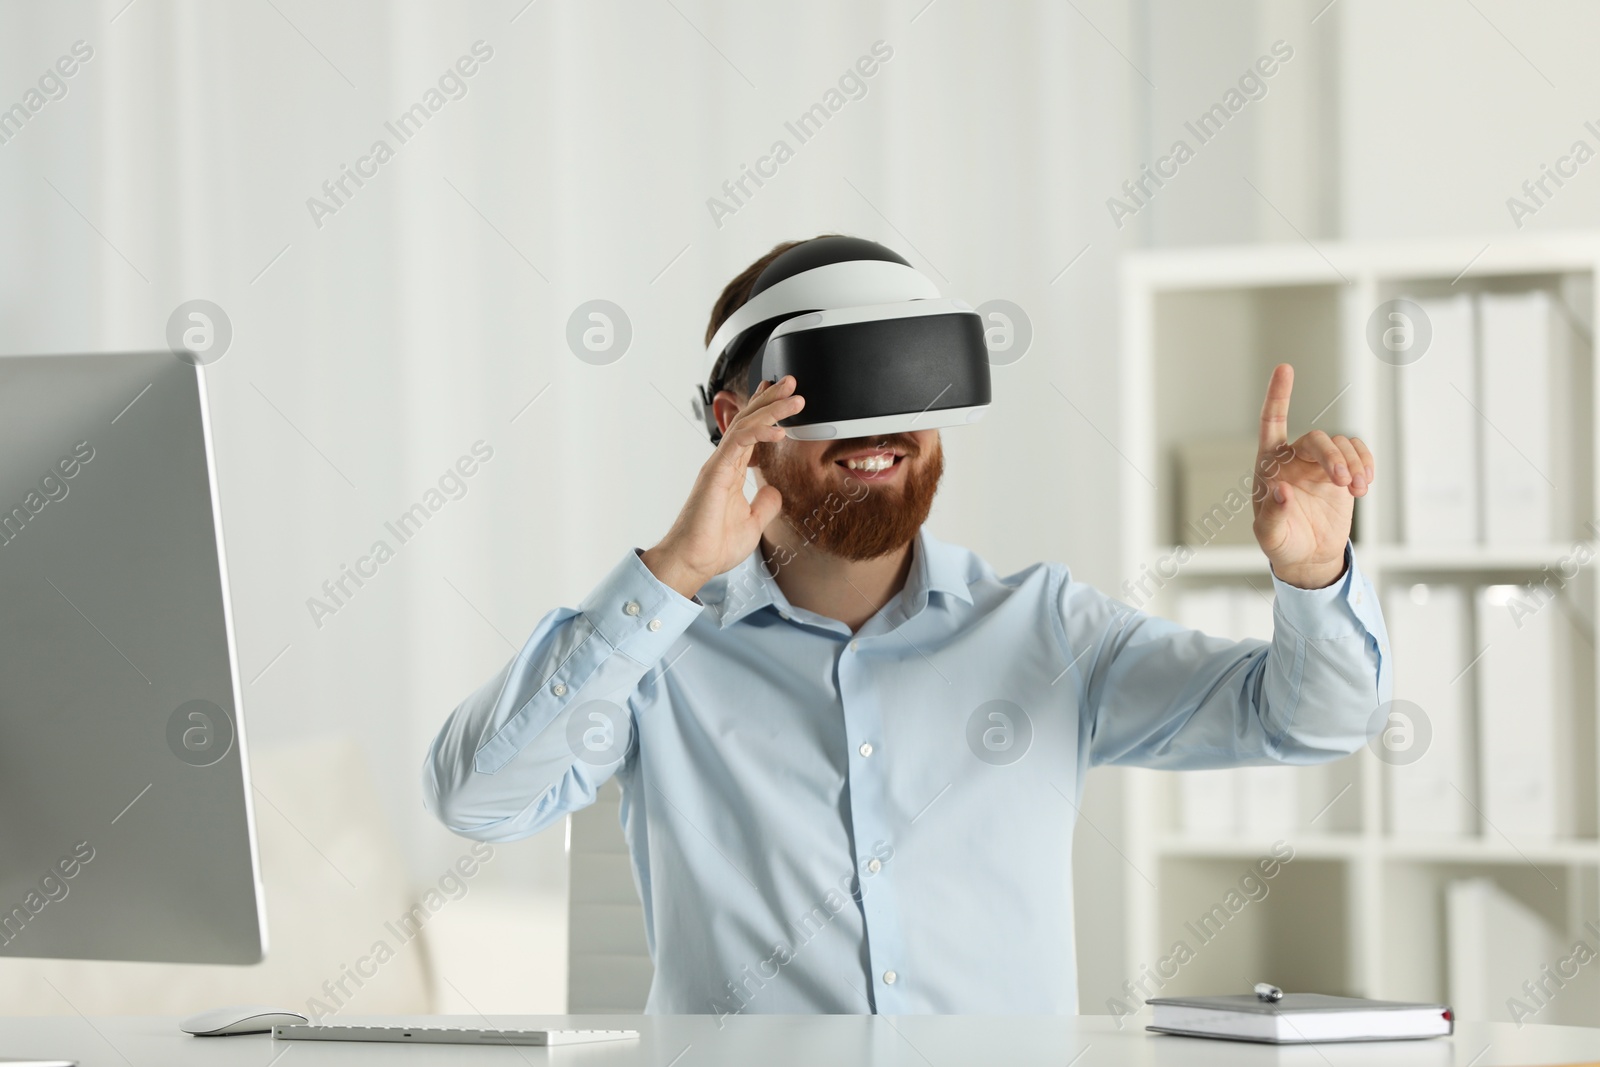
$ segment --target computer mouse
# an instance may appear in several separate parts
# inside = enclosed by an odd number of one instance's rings
[[[256,1005],[217,1008],[193,1015],[180,1022],[180,1029],[194,1036],[227,1036],[269,1032],[277,1025],[308,1023],[308,1018],[301,1014],[272,1007]]]

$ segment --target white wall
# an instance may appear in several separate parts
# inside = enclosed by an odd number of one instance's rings
[[[1594,63],[1594,43],[1600,33],[1600,7],[1576,0],[1528,4],[1505,0],[1477,0],[1467,5],[1439,0],[1342,0],[1337,10],[1344,57],[1340,82],[1341,191],[1347,236],[1359,239],[1480,233],[1485,243],[1518,232],[1505,200],[1522,194],[1522,182],[1540,177],[1542,163],[1553,167],[1580,137],[1600,153],[1600,137],[1584,128],[1586,120],[1600,126],[1600,68]],[[1600,161],[1591,160],[1559,190],[1523,224],[1524,233],[1600,224]]]

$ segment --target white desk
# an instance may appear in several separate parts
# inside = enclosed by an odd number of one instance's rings
[[[1504,1024],[1461,1024],[1452,1038],[1413,1042],[1277,1047],[1149,1034],[1126,1019],[1120,1031],[1111,1017],[956,1017],[750,1016],[729,1018],[720,1030],[715,1016],[558,1016],[489,1017],[498,1026],[631,1028],[641,1033],[636,1041],[551,1049],[273,1041],[269,1034],[197,1039],[178,1032],[176,1018],[55,1016],[0,1018],[0,1057],[52,1056],[76,1059],[85,1067],[265,1067],[277,1057],[277,1066],[404,1064],[413,1067],[478,1064],[512,1067],[636,1065],[655,1067],[831,1067],[862,1064],[930,1067],[1166,1065],[1324,1067],[1408,1065],[1494,1067],[1600,1061],[1600,1029]],[[452,1021],[479,1026],[477,1017],[456,1017]],[[343,1022],[374,1021],[352,1015]]]

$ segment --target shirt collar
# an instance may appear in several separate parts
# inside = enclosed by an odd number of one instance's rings
[[[966,549],[942,542],[930,535],[924,526],[919,531],[913,574],[919,577],[921,588],[929,592],[936,591],[951,595],[969,604],[974,603],[967,578],[967,562],[970,554]]]
[[[914,606],[908,614],[920,609],[926,602],[928,592],[942,592],[970,604],[974,602],[965,575],[966,550],[933,538],[925,526],[920,528],[913,549],[913,564],[908,574],[904,594],[905,603]],[[770,606],[783,611],[794,610],[765,564],[759,545],[747,558],[725,575],[716,605],[720,628],[726,628],[761,608]]]

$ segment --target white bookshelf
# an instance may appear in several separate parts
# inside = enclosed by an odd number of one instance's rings
[[[1360,565],[1379,590],[1419,582],[1523,584],[1594,536],[1579,524],[1600,515],[1600,441],[1592,341],[1600,273],[1600,232],[1574,232],[1555,237],[1513,239],[1504,235],[1436,242],[1295,244],[1137,253],[1123,267],[1122,441],[1123,576],[1134,576],[1173,550],[1179,539],[1175,445],[1205,436],[1255,435],[1267,377],[1276,362],[1292,362],[1297,375],[1288,429],[1291,439],[1314,427],[1363,437],[1379,463],[1373,490],[1356,505],[1355,545]],[[1587,655],[1574,666],[1579,696],[1567,710],[1582,741],[1576,836],[1565,840],[1509,840],[1485,827],[1469,838],[1405,838],[1388,833],[1385,815],[1386,766],[1371,751],[1303,773],[1298,829],[1280,834],[1195,836],[1180,829],[1176,774],[1139,770],[1125,771],[1128,977],[1137,980],[1183,938],[1195,952],[1158,995],[1247,991],[1256,980],[1304,990],[1401,999],[1447,998],[1444,886],[1453,878],[1485,876],[1576,938],[1583,922],[1600,917],[1600,793],[1597,789],[1596,669],[1591,628]],[[1400,369],[1377,359],[1366,343],[1366,320],[1374,308],[1392,297],[1531,288],[1554,289],[1574,313],[1575,355],[1588,369],[1575,396],[1563,397],[1579,414],[1572,454],[1573,526],[1553,543],[1518,547],[1405,545],[1400,536],[1395,388]],[[1142,608],[1170,618],[1176,592],[1190,586],[1247,582],[1270,594],[1267,562],[1254,544],[1206,545]],[[1271,882],[1268,897],[1243,909],[1222,934],[1201,948],[1183,924],[1212,906],[1279,837],[1293,845],[1296,857]],[[1600,977],[1585,973],[1535,1021],[1600,1024]],[[1600,610],[1593,562],[1565,594],[1588,621]],[[1307,815],[1324,793],[1331,803],[1311,825]]]

